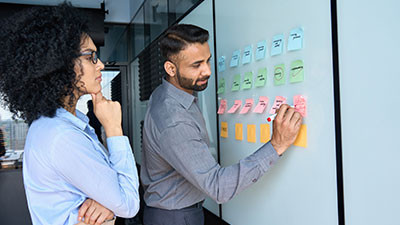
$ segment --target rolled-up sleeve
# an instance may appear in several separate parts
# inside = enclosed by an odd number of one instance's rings
[[[264,145],[251,155],[239,161],[239,163],[226,167],[221,167],[212,156],[205,141],[201,137],[199,128],[189,122],[179,122],[163,130],[160,136],[160,155],[179,173],[192,184],[217,202],[222,203],[226,202],[259,179],[278,159],[278,155],[269,142]]]
[[[66,133],[61,137],[59,136],[54,142],[51,153],[51,162],[57,173],[67,181],[90,198],[95,200],[107,208],[114,212],[115,215],[122,217],[132,217],[139,211],[138,177],[134,157],[127,137],[123,136],[113,137],[107,139],[107,145],[110,153],[108,162],[104,157],[88,138],[80,133],[71,131]]]

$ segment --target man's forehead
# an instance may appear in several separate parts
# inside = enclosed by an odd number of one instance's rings
[[[210,52],[209,47],[207,42],[206,42],[203,44],[198,43],[187,45],[186,48],[179,52],[176,57],[177,57],[178,60],[183,61],[190,61],[207,60],[210,56]]]

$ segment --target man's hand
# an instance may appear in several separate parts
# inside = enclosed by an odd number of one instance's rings
[[[119,103],[115,101],[108,100],[103,96],[101,92],[95,94],[91,94],[92,98],[94,112],[96,116],[104,128],[107,137],[118,136],[123,136],[122,129],[122,124],[121,126],[122,116],[121,107]]]
[[[78,221],[82,221],[86,224],[95,225],[100,225],[107,220],[109,220],[114,218],[114,213],[103,206],[94,200],[90,199],[87,199],[81,206],[78,213]],[[84,217],[84,222],[83,220]]]
[[[283,154],[289,146],[293,144],[296,139],[302,123],[302,116],[287,104],[283,104],[280,108],[277,114],[273,123],[273,134],[271,140],[272,145],[279,155]]]

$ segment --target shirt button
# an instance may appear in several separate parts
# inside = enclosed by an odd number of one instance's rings
[[[270,167],[272,165],[272,161],[270,161],[269,163]]]
[[[253,183],[257,182],[257,179],[253,179],[252,181]]]

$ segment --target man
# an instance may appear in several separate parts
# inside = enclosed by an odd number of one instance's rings
[[[215,161],[208,149],[209,145],[209,140],[203,116],[197,104],[197,99],[192,92],[204,90],[211,74],[210,63],[211,56],[208,43],[208,32],[202,28],[191,25],[181,24],[172,27],[166,32],[160,42],[161,51],[166,60],[164,66],[167,75],[161,86],[154,91],[150,99],[147,113],[145,118],[143,136],[143,151],[141,177],[145,191],[144,198],[146,205],[144,212],[144,225],[182,225],[186,224],[195,225],[204,224],[202,203],[207,195],[219,203],[224,203],[255,182],[276,162],[279,157],[294,141],[298,133],[302,120],[301,115],[287,105],[281,107],[273,125],[273,135],[271,140],[251,155],[234,165],[223,168]]]

